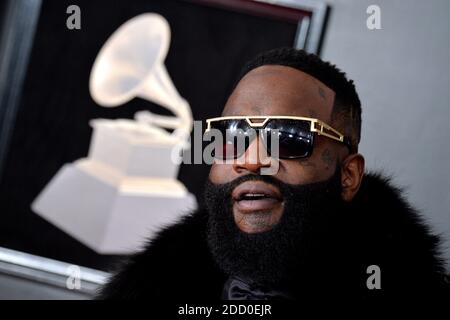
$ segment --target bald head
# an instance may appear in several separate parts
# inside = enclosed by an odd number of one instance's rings
[[[285,115],[311,117],[317,118],[326,122],[330,122],[334,103],[335,93],[320,81],[309,75],[296,69],[290,67],[277,65],[265,65],[252,70],[244,76],[238,84],[226,103],[223,114],[227,116],[234,115]]]

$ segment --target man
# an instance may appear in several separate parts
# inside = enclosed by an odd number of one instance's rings
[[[361,129],[361,105],[354,86],[339,69],[315,56],[296,49],[282,48],[263,53],[247,64],[223,111],[224,118],[209,120],[210,127],[225,131],[238,127],[244,133],[255,127],[260,133],[250,138],[241,153],[231,152],[232,163],[218,161],[212,165],[205,188],[204,207],[164,230],[141,252],[133,256],[102,290],[100,298],[125,299],[171,299],[179,301],[285,299],[351,299],[363,300],[438,295],[447,287],[443,264],[438,255],[438,238],[432,234],[416,212],[406,202],[397,188],[381,175],[365,173],[363,156],[357,152]],[[278,170],[273,176],[260,173],[271,164],[254,151],[265,147],[271,157],[269,139],[263,139],[271,130],[279,133]],[[230,153],[226,152],[214,155],[225,160]],[[224,148],[235,147],[232,142],[224,144]]]

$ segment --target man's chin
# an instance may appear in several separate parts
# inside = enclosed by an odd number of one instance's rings
[[[234,221],[236,225],[242,232],[249,233],[260,233],[265,232],[271,230],[274,226],[278,224],[283,214],[283,205],[280,203],[269,208],[261,210],[242,210],[238,204],[233,205],[233,213]]]

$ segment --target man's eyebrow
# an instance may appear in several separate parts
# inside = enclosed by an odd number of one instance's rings
[[[309,117],[313,118],[317,118],[317,113],[316,111],[312,109],[308,109],[308,113]]]

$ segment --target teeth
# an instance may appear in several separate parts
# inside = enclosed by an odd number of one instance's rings
[[[243,195],[242,195],[241,199],[255,199],[268,197],[264,194],[262,193],[247,193]]]

